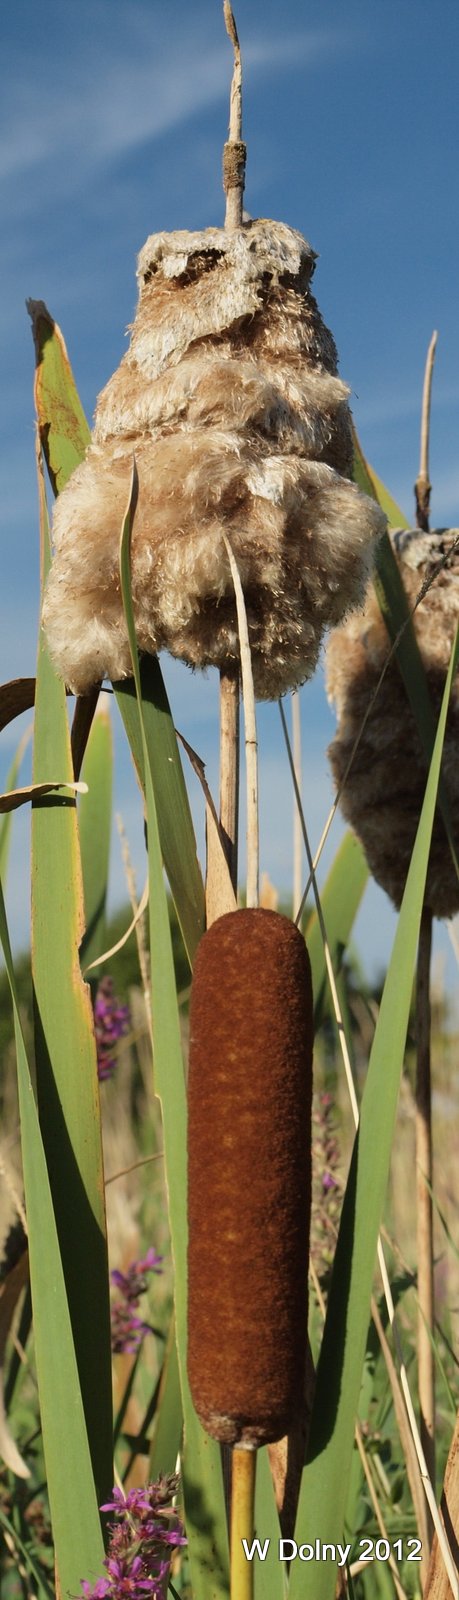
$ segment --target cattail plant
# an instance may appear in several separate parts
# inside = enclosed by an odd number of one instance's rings
[[[94,430],[86,455],[58,498],[53,523],[55,554],[42,616],[53,663],[74,692],[84,693],[107,674],[116,682],[133,672],[119,579],[118,542],[135,451],[139,485],[131,550],[132,599],[138,647],[151,655],[164,647],[194,667],[218,666],[221,676],[221,823],[234,889],[237,881],[238,681],[241,647],[232,561],[242,586],[255,695],[273,699],[312,675],[324,632],[362,599],[374,544],[384,527],[383,513],[351,481],[353,450],[347,387],[338,376],[336,347],[310,289],[316,256],[307,241],[284,223],[243,218],[245,150],[241,137],[241,60],[234,18],[225,0],[225,19],[235,52],[229,139],[224,149],[225,227],[150,236],[138,259],[139,300],[128,352],[98,400]],[[193,997],[190,1084],[190,1335],[190,1374],[200,1416],[222,1438],[246,1446],[282,1435],[291,1421],[304,1370],[310,1171],[311,996],[308,961],[302,936],[288,921],[259,910],[257,885],[248,883],[247,910],[210,928],[198,957]],[[229,1319],[222,1374],[228,1376],[228,1342],[239,1334],[231,1371],[240,1370],[242,1388],[223,1388],[210,1364],[207,1390],[200,1351],[203,1314],[210,1328],[206,1283],[212,1262],[205,1243],[212,1216],[219,1217],[227,1278],[218,1295]],[[229,1242],[235,1186],[255,1201],[249,1230],[242,1211],[236,1226],[241,1254],[239,1289]],[[220,1130],[205,1159],[207,1102]],[[220,1007],[218,1072],[208,1043],[216,1028],[216,1002]],[[250,1180],[262,1127],[264,1155],[257,1186]],[[259,1339],[263,1312],[255,1314],[256,1297],[269,1313],[269,1327]],[[246,1182],[238,1183],[238,1144],[244,1151]],[[220,1324],[214,1316],[213,1356],[222,1345]],[[254,1282],[249,1319],[241,1319],[250,1281]],[[255,992],[259,993],[257,1027],[252,1035]],[[272,1265],[260,1275],[267,1246]],[[251,1370],[258,1339],[258,1376]]]
[[[233,1595],[249,1594],[252,1568],[241,1568],[241,1535],[250,1531],[256,1445],[278,1439],[290,1426],[303,1391],[306,1342],[310,1194],[312,1011],[310,966],[303,938],[292,922],[259,908],[254,694],[261,699],[278,697],[313,673],[324,633],[362,600],[374,546],[385,525],[384,514],[352,481],[353,443],[347,388],[338,376],[336,347],[310,289],[316,256],[307,241],[286,223],[247,219],[242,212],[246,150],[241,138],[241,60],[231,5],[224,0],[225,19],[235,52],[229,139],[224,151],[225,227],[154,234],[147,240],[138,261],[139,299],[128,352],[98,400],[93,434],[85,455],[58,497],[53,520],[54,559],[46,587],[42,621],[54,666],[72,690],[84,695],[107,674],[116,684],[133,673],[132,643],[119,564],[119,536],[136,454],[136,492],[130,556],[130,587],[137,645],[149,656],[164,648],[194,667],[217,666],[221,677],[221,771],[220,840],[229,863],[233,902],[237,881],[238,707],[241,669],[246,723],[249,839],[246,910],[231,912],[215,903],[196,960],[192,994],[189,1105],[189,1376],[198,1415],[214,1438],[233,1445]]]
[[[350,618],[332,634],[327,651],[328,694],[337,711],[338,729],[328,752],[343,812],[361,840],[373,876],[400,908],[425,792],[426,763],[418,727],[402,688],[396,659],[390,656],[390,641],[374,590],[370,585],[362,618]],[[433,917],[452,917],[459,908],[459,882],[451,851],[451,838],[459,841],[459,790],[457,760],[459,729],[459,681],[456,675],[452,688],[443,751],[443,815],[437,807],[432,834],[419,942],[416,995],[417,1043],[416,1113],[418,1294],[419,1302],[418,1353],[421,1436],[432,1483],[435,1470],[435,1404],[433,1338],[434,1323],[429,973]],[[428,447],[431,380],[436,334],[429,349],[424,388],[420,470],[416,485],[417,529],[391,532],[391,544],[407,599],[433,710],[438,718],[459,616],[459,552],[457,530],[429,530],[429,500]],[[449,820],[450,838],[445,827],[445,809]]]

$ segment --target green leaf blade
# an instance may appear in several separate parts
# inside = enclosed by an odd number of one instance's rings
[[[89,989],[82,982],[78,952],[84,925],[82,887],[75,800],[51,797],[32,806],[32,956],[37,1094],[40,1121],[47,1160],[99,1504],[109,1495],[113,1482],[110,1317],[103,1167],[96,1051]],[[38,783],[55,770],[68,782],[73,776],[64,684],[56,676],[41,636],[37,669],[33,776]],[[49,537],[43,479],[39,475],[44,577],[50,560]],[[35,1319],[46,1321],[46,1304],[35,1303]],[[57,1361],[56,1351],[47,1350],[51,1368]],[[91,1331],[88,1337],[88,1305],[91,1309]]]
[[[141,664],[143,720],[151,757],[151,767],[154,786],[162,855],[188,958],[191,968],[197,946],[205,928],[205,903],[203,882],[197,856],[195,835],[176,734],[158,658],[144,657]],[[117,701],[141,783],[145,787],[143,751],[137,701],[132,680],[125,680],[114,685]]]
[[[90,430],[80,402],[62,333],[42,301],[28,300],[27,305],[31,319],[36,353],[35,398],[41,444],[44,452],[54,493],[60,492],[83,457],[90,440]]]
[[[354,463],[353,474],[354,480],[363,491],[378,502],[387,517],[389,528],[406,528],[410,526],[399,506],[373,469],[366,460],[355,429],[353,429],[354,454]]]
[[[62,1594],[79,1595],[81,1577],[101,1576],[104,1550],[65,1284],[45,1155],[23,1033],[2,890],[0,885],[0,941],[3,951],[13,1006],[17,1058],[19,1099],[22,1135],[24,1179],[27,1209],[36,1360],[49,1495],[57,1562]]]
[[[88,784],[88,794],[82,797],[78,811],[79,831],[83,885],[85,928],[80,955],[83,969],[90,966],[103,953],[106,946],[106,910],[110,849],[113,785],[113,745],[111,719],[107,703],[108,697],[104,696],[96,711],[82,769],[82,780]]]
[[[369,870],[363,850],[355,834],[348,830],[341,842],[327,877],[321,896],[321,905],[334,973],[338,972],[369,877]],[[328,981],[323,939],[316,909],[311,915],[306,930],[306,942],[311,963],[315,1029],[319,1028],[327,1009],[327,995]]]

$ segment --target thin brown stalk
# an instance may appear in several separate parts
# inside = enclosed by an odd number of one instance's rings
[[[227,31],[233,47],[234,55],[234,65],[230,96],[229,139],[224,147],[223,176],[226,199],[225,229],[233,229],[243,226],[243,199],[245,175],[246,148],[242,140],[242,67],[240,47],[236,24],[231,5],[229,0],[224,0],[224,18]]]
[[[129,897],[133,913],[133,920],[130,931],[135,928],[139,964],[148,1017],[150,1013],[150,979],[149,956],[146,937],[145,915],[148,899],[147,887],[145,886],[140,902],[138,902],[136,880],[130,853],[129,843],[121,815],[116,813],[116,822],[120,840],[122,856]]]
[[[224,15],[225,25],[234,50],[234,67],[230,95],[230,110],[229,137],[231,142],[237,142],[241,139],[242,123],[242,67],[240,47],[235,18],[229,0],[224,0]]]
[[[395,1415],[406,1466],[407,1474],[416,1520],[417,1527],[423,1551],[428,1552],[428,1513],[417,1455],[411,1434],[402,1392],[396,1367],[374,1296],[371,1302],[371,1314],[379,1339],[392,1394]],[[421,1575],[425,1580],[426,1572],[426,1557],[424,1554],[424,1572],[421,1565]]]
[[[239,673],[233,669],[220,672],[220,824],[223,831],[225,849],[233,890],[237,893],[238,828],[239,767]],[[224,22],[234,51],[234,63],[230,94],[229,138],[224,149],[223,173],[226,196],[225,229],[232,230],[242,224],[242,217],[245,158],[238,176],[236,154],[245,150],[241,142],[242,114],[242,63],[238,34],[230,0],[223,0]]]
[[[458,1538],[459,1518],[459,1413],[458,1413],[448,1459],[441,1502],[441,1513],[459,1576],[459,1542]],[[452,1590],[444,1563],[441,1549],[436,1534],[433,1544],[424,1600],[451,1600]]]
[[[220,674],[220,827],[223,838],[223,844],[234,893],[237,894],[238,852],[239,769],[240,736],[239,721],[239,675],[237,670],[226,671],[222,670]]]
[[[301,903],[302,893],[302,863],[303,843],[300,813],[295,794],[294,799],[293,832],[293,915],[296,920]],[[301,794],[302,778],[301,716],[299,691],[295,690],[292,694],[291,700],[292,712],[292,744],[294,764],[298,787]]]
[[[105,1178],[105,1187],[134,1171],[138,1170],[148,1164],[163,1159],[164,1151],[159,1151],[142,1158],[141,1160],[134,1162]]]
[[[221,703],[221,758],[228,786],[221,798],[222,809],[228,826],[234,829],[236,837],[231,839],[219,819],[205,773],[205,766],[201,758],[180,732],[176,730],[177,737],[182,743],[203,791],[206,807],[206,923],[207,929],[219,916],[237,909],[237,900],[229,865],[228,855],[232,864],[235,882],[237,880],[237,825],[238,771],[233,768],[239,757],[239,712],[236,736],[234,735],[233,718],[229,719],[229,727],[222,733],[224,714],[229,708]]]
[[[429,477],[429,454],[431,398],[433,370],[438,334],[434,331],[428,349],[424,378],[421,421],[420,465],[418,477],[415,484],[416,525],[419,530],[425,532],[429,532],[429,519],[431,490],[432,486]]]
[[[229,560],[235,593],[238,624],[244,711],[247,797],[247,854],[246,899],[247,907],[256,908],[259,903],[259,834],[258,811],[258,754],[254,689],[246,609],[239,571],[228,537],[222,533]]]
[[[416,1069],[416,1120],[417,1261],[418,1267],[418,1371],[421,1439],[431,1481],[435,1485],[435,1371],[433,1346],[434,1320],[432,1170],[431,1038],[430,991],[430,972],[432,933],[432,916],[428,908],[423,908],[419,940],[416,985],[417,1064]],[[430,1522],[429,1531],[429,1548],[432,1536],[432,1526]]]

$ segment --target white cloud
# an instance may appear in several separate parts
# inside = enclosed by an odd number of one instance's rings
[[[83,182],[84,174],[183,124],[186,120],[228,96],[232,57],[222,28],[221,42],[209,45],[205,12],[199,10],[191,21],[181,15],[179,27],[175,27],[173,17],[158,39],[158,30],[144,12],[133,8],[129,15],[129,39],[125,35],[122,18],[114,12],[112,32],[107,35],[107,12],[103,45],[103,73],[96,54],[97,35],[103,13],[99,10],[92,27],[88,16],[71,51],[54,65],[52,93],[45,93],[35,56],[23,59],[20,83],[14,73],[11,87],[6,73],[3,94],[4,137],[0,149],[0,177],[15,181],[48,163],[65,162],[66,192],[75,161],[74,179]],[[260,75],[324,59],[349,45],[349,37],[341,30],[326,29],[266,35],[245,43],[243,53],[246,85],[252,74]]]

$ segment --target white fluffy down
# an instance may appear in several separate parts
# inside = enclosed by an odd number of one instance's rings
[[[106,675],[116,681],[132,671],[117,572],[119,544],[134,451],[140,480],[132,547],[132,584],[138,644],[149,653],[165,648],[195,666],[228,666],[239,654],[234,593],[222,532],[229,536],[241,573],[247,607],[256,694],[261,698],[277,697],[313,672],[324,630],[362,600],[374,542],[385,526],[381,512],[347,479],[352,467],[352,438],[346,388],[336,374],[336,350],[308,287],[315,258],[302,236],[278,223],[248,223],[236,237],[221,230],[153,236],[139,257],[140,297],[129,350],[98,401],[92,445],[57,501],[53,529],[55,556],[45,596],[43,620],[53,660],[70,687],[81,694]]]

